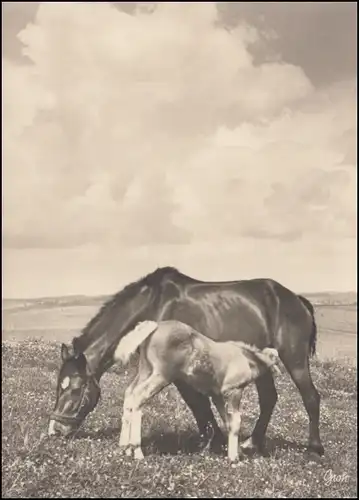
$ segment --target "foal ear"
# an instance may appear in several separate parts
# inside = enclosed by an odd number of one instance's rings
[[[68,347],[63,343],[62,342],[61,349],[61,357],[63,362],[67,361],[71,356]]]

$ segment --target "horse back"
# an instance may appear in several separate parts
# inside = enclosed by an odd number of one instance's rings
[[[258,279],[215,283],[186,280],[183,276],[178,281],[174,278],[163,288],[161,305],[158,311],[158,319],[163,320],[170,319],[179,321],[189,325],[211,339],[219,341],[240,341],[260,347],[276,347],[279,351],[286,342],[292,343],[293,339],[286,332],[301,330],[301,342],[308,343],[312,332],[312,315],[299,296],[272,279]]]

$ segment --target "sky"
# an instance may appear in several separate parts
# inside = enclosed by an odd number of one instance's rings
[[[357,291],[356,232],[357,161],[356,150],[357,27],[355,2],[234,2],[230,3],[32,2],[2,2],[2,26],[3,220],[2,243],[3,297],[23,298],[76,294],[110,294],[160,266],[170,265],[195,278],[206,280],[228,280],[270,277],[297,292]]]

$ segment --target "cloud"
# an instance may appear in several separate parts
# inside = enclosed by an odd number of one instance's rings
[[[355,120],[356,88],[352,81],[317,91],[300,67],[277,61],[258,65],[253,58],[250,46],[263,36],[252,27],[242,24],[229,31],[219,24],[215,3],[161,3],[151,13],[139,7],[132,16],[104,3],[41,3],[33,24],[29,24],[18,36],[32,65],[21,67],[3,59],[4,189],[3,243],[10,247],[75,247],[87,243],[125,245],[165,243],[176,244],[210,240],[255,237],[290,240],[320,231],[327,238],[354,236],[355,200],[356,124]]]
[[[178,197],[195,200],[192,206],[184,207],[179,218],[185,224],[197,224],[197,237],[212,239],[219,228],[222,237],[233,237],[248,236],[289,240],[304,236],[320,234],[327,239],[356,235],[356,165],[346,161],[354,156],[355,146],[352,135],[356,127],[353,105],[355,101],[355,85],[341,85],[336,88],[313,93],[305,103],[293,110],[288,109],[272,120],[262,124],[246,122],[233,129],[222,127],[205,147],[193,156],[186,172],[181,171],[174,179]]]

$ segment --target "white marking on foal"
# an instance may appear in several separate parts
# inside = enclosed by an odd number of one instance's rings
[[[238,457],[238,453],[239,449],[238,444],[239,433],[241,421],[241,416],[239,411],[232,414],[228,436],[228,457],[230,461],[236,461]]]
[[[144,457],[141,447],[141,434],[142,414],[142,410],[136,410],[132,412],[131,419],[131,434],[130,441],[134,448],[134,458],[141,461]]]
[[[50,420],[49,425],[48,431],[48,435],[51,436],[55,434],[55,430],[54,429],[55,422],[54,420]]]
[[[67,375],[62,381],[61,383],[61,387],[64,391],[70,384],[70,379]]]

